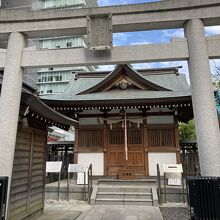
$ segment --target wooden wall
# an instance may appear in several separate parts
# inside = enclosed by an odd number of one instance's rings
[[[44,204],[45,165],[45,151],[47,132],[30,128],[25,128],[25,129],[20,126],[18,128],[14,161],[12,179],[11,191],[10,198],[9,215],[9,219],[12,220],[31,219],[39,215],[43,212]]]
[[[139,169],[138,173],[142,175],[149,175],[149,154],[152,153],[173,153],[176,158],[176,162],[180,163],[178,128],[177,120],[169,124],[149,124],[141,125],[138,129],[136,124],[134,124],[134,127],[128,127],[128,148],[129,158],[136,158],[137,161],[140,162],[141,172]],[[104,153],[104,165],[105,175],[109,175],[109,166],[116,166],[118,162],[123,161],[118,165],[117,169],[123,167],[124,149],[124,131],[121,126],[117,126],[113,124],[113,129],[106,125],[101,126],[99,125],[87,125],[80,126],[76,128],[76,132],[75,153],[93,153],[97,152]],[[137,167],[137,162],[133,160],[131,163]]]

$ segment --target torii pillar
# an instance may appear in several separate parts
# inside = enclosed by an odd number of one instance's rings
[[[1,136],[0,141],[0,176],[9,176],[8,191],[8,196],[7,203],[9,203],[9,198],[14,157],[15,148],[17,131],[18,120],[20,105],[22,84],[23,72],[22,68],[20,67],[23,48],[26,46],[26,38],[22,33],[14,32],[9,35],[8,45],[4,72],[3,81],[1,92],[0,103],[0,132]]]
[[[189,66],[190,80],[192,92],[192,97],[197,139],[198,145],[199,154],[201,171],[202,176],[220,176],[220,134],[217,114],[216,107],[214,99],[214,93],[212,84],[210,67],[206,41],[203,22],[199,19],[194,19],[186,22],[185,25],[185,34],[187,38],[188,42],[189,56],[188,64]]]

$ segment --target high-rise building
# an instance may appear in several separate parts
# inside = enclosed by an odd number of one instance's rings
[[[62,93],[65,89],[69,82],[74,76],[76,72],[83,71],[95,71],[97,67],[93,66],[76,66],[78,67],[55,68],[51,67],[38,70],[27,71],[25,75],[25,80],[34,85],[38,88],[40,95],[59,93]],[[93,7],[98,7],[97,0],[2,0],[2,8],[7,9],[21,9],[44,10],[48,9],[53,10],[64,10],[76,8]],[[45,38],[32,40],[30,43],[32,45],[37,45],[38,49],[49,50],[54,50],[66,48],[83,48],[87,47],[86,43],[83,36],[66,36],[68,37]]]
[[[97,0],[0,0],[0,6],[5,9],[26,9],[39,10],[46,9],[63,9],[74,8],[93,7],[97,7]]]
[[[41,69],[37,71],[37,87],[41,95],[47,94],[62,93],[65,89],[69,82],[74,76],[77,72],[82,71],[95,71],[97,67],[91,66],[77,66],[77,67],[55,68],[47,68]],[[62,48],[76,48],[85,47],[87,46],[83,37],[84,36],[76,36],[72,37],[69,37],[40,39],[39,42],[39,46],[41,49],[48,50],[54,50]]]
[[[32,7],[32,2],[35,0],[1,0],[1,8],[6,9],[31,9]]]

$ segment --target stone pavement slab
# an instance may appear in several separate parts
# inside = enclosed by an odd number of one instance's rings
[[[43,215],[39,218],[36,220],[76,220],[77,218],[77,217],[82,213],[78,211],[64,210],[46,210]]]
[[[92,207],[92,209],[85,213],[84,213],[77,218],[77,220],[163,220],[163,218],[159,208],[158,207],[148,206],[122,206],[118,205],[118,206],[111,205],[107,206],[101,205],[96,205]]]

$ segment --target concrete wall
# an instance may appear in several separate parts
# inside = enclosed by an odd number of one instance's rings
[[[157,174],[157,169],[156,165],[159,164],[161,172],[161,175],[163,175],[162,168],[163,168],[163,164],[176,164],[177,162],[176,157],[176,153],[150,153],[148,154],[149,168],[149,176],[156,176]]]
[[[93,168],[93,175],[104,175],[104,154],[102,153],[78,153],[78,164],[85,164],[87,165],[92,164]]]

